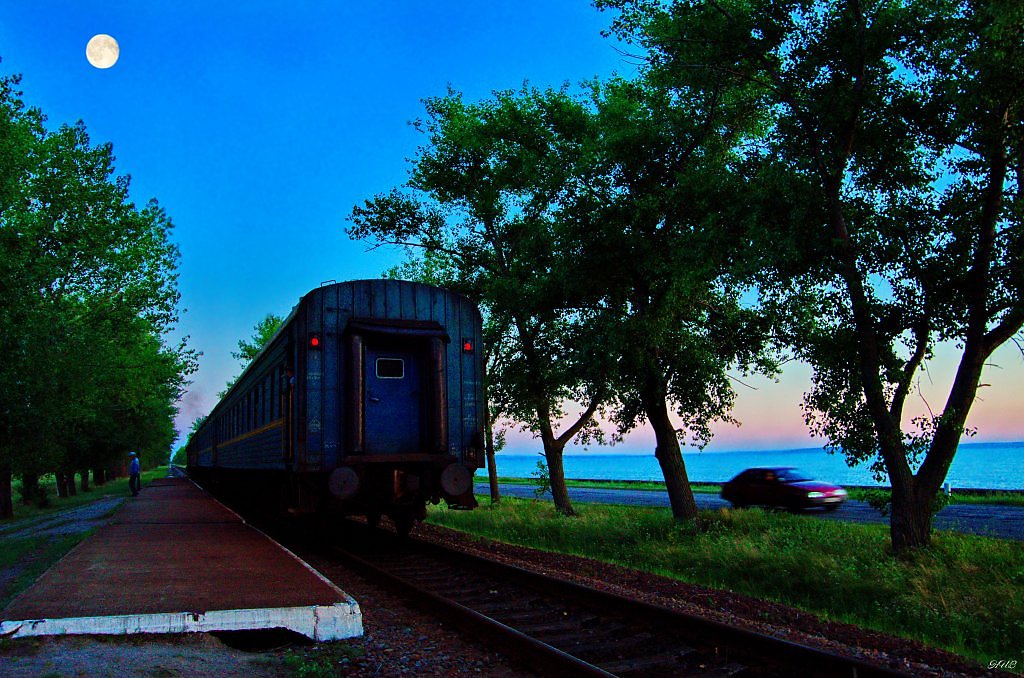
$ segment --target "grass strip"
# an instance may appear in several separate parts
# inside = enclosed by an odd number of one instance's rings
[[[106,496],[118,495],[125,496],[130,495],[127,477],[110,480],[101,485],[90,485],[90,489],[84,492],[79,488],[76,495],[63,498],[57,496],[55,476],[49,475],[41,478],[40,485],[45,491],[49,504],[44,507],[24,504],[18,500],[19,494],[20,480],[15,480],[13,487],[14,502],[13,503],[14,521],[50,515],[86,505]],[[166,477],[168,468],[164,466],[144,471],[141,475],[141,484],[144,486],[154,479]],[[6,528],[11,522],[2,523]]]
[[[5,608],[15,597],[34,583],[42,574],[95,530],[91,530],[84,532],[56,537],[52,536],[22,538],[6,538],[0,544],[0,609]]]
[[[703,511],[698,521],[676,522],[668,509],[576,504],[577,518],[561,517],[548,502],[505,498],[498,506],[485,504],[471,512],[432,507],[428,521],[500,541],[586,557],[797,607],[822,617],[921,641],[984,663],[995,657],[1020,657],[1024,649],[1024,543],[935,531],[932,548],[897,558],[893,555],[886,526],[852,524],[759,509]]]
[[[58,536],[18,537],[5,536],[0,539],[0,609],[4,608],[19,594],[30,586],[43,573],[95,530],[87,530],[78,533]],[[112,495],[130,495],[127,477],[110,481],[101,486],[93,486],[88,493],[79,491],[76,496],[61,498],[56,496],[55,479],[51,476],[43,479],[50,497],[50,505],[43,508],[28,506],[16,501],[14,507],[15,519],[3,523],[4,533],[20,533],[38,523],[41,529],[54,527],[54,521],[39,519],[55,516],[73,509],[79,508]],[[158,467],[142,473],[141,478],[143,486],[154,479],[166,477],[168,467]]]

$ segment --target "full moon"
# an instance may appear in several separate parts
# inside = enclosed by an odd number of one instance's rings
[[[117,62],[119,55],[119,46],[116,40],[109,35],[103,34],[97,34],[90,39],[86,48],[86,56],[91,65],[97,68],[102,69],[110,68]]]

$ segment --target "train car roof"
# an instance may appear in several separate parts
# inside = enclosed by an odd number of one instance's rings
[[[280,335],[292,321],[307,298],[329,287],[392,282],[402,284],[414,285],[439,290],[447,294],[461,298],[475,305],[466,295],[434,285],[420,282],[395,279],[359,279],[339,282],[332,280],[326,281],[302,295],[276,330],[237,377],[232,385],[224,394],[206,416],[208,418],[214,414],[230,397],[238,385],[243,382],[245,377],[252,367],[257,364],[264,353],[270,350]]]

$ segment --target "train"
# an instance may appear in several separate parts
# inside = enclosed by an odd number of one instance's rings
[[[360,515],[375,525],[386,515],[400,533],[408,533],[426,514],[427,503],[445,502],[454,509],[474,509],[473,476],[484,460],[484,368],[481,315],[477,305],[460,293],[417,282],[377,279],[326,283],[302,296],[285,320],[193,434],[187,445],[187,473],[201,485],[277,513],[289,515]]]

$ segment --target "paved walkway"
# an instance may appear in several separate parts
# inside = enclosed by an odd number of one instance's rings
[[[0,612],[0,636],[83,634],[166,633],[287,628],[317,640],[358,636],[363,632],[359,604],[312,569],[185,478],[168,478],[149,483],[138,496],[127,501],[110,523],[80,544]]]
[[[1024,540],[1024,508],[1018,507],[981,504],[952,504],[942,509],[933,519],[933,528],[1008,539]],[[577,488],[571,487],[568,492],[573,502],[665,507],[670,506],[667,493],[663,491]],[[888,518],[882,516],[866,502],[850,500],[835,512],[807,511],[807,515],[817,516],[823,519],[865,523],[879,523],[888,524]],[[720,498],[717,494],[694,493],[698,508],[714,510],[731,507],[730,503]],[[531,485],[502,484],[499,491],[505,496],[528,498],[536,498],[535,487]],[[476,494],[489,495],[489,486],[485,483],[475,483]]]

